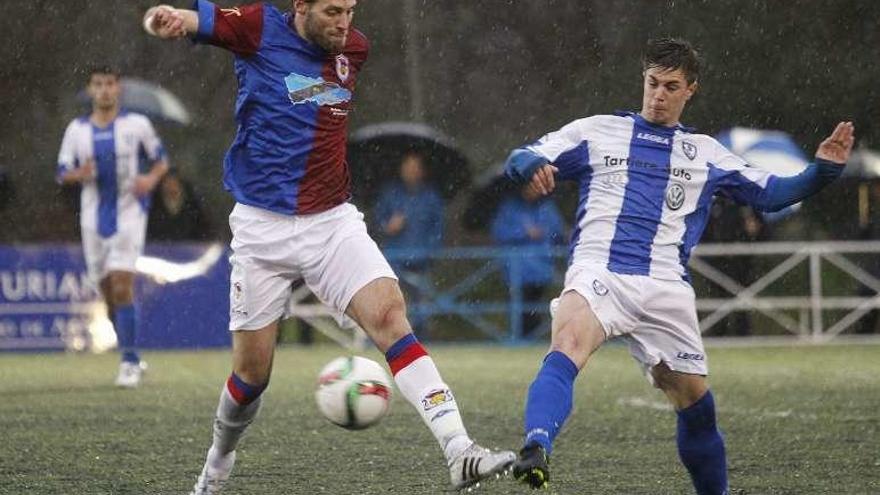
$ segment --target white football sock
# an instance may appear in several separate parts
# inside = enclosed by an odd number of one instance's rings
[[[213,435],[213,444],[209,453],[209,462],[221,460],[217,458],[212,459],[213,456],[225,457],[230,452],[235,450],[240,438],[248,426],[252,423],[258,412],[262,401],[261,396],[246,405],[240,405],[229,392],[228,387],[224,385],[220,398],[214,422]]]
[[[472,442],[468,436],[462,421],[457,404],[449,388],[443,381],[431,357],[426,355],[413,361],[396,373],[394,379],[401,393],[416,409],[443,449],[446,457],[451,460],[466,449]]]

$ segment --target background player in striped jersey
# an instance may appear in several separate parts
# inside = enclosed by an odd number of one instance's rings
[[[697,318],[694,295],[686,269],[690,252],[701,236],[714,195],[722,195],[764,211],[776,211],[812,195],[840,175],[854,142],[854,126],[842,121],[817,149],[815,163],[798,176],[780,178],[749,166],[709,136],[696,134],[678,122],[685,106],[696,91],[700,65],[697,53],[685,41],[666,39],[649,41],[643,60],[643,100],[641,112],[594,116],[577,120],[527,146],[514,150],[506,163],[508,177],[545,195],[553,191],[556,179],[579,181],[580,198],[565,285],[555,310],[550,351],[529,390],[525,411],[525,441],[514,467],[514,476],[536,488],[545,486],[549,478],[548,462],[553,441],[571,411],[574,380],[593,352],[609,338],[621,337],[654,385],[664,391],[677,413],[677,442],[680,459],[689,471],[698,495],[728,493],[724,440],[716,424],[714,400],[706,379],[708,369]]]
[[[83,247],[90,278],[99,286],[115,329],[122,357],[116,382],[118,386],[137,387],[146,364],[141,362],[136,348],[137,318],[133,301],[133,284],[136,261],[143,251],[150,194],[168,168],[162,144],[149,120],[145,116],[120,109],[119,100],[121,89],[118,72],[108,67],[101,67],[90,70],[87,89],[92,102],[91,114],[73,120],[65,131],[58,159],[57,181],[62,184],[78,184],[82,186],[80,219]],[[149,172],[141,173],[141,161],[150,162]]]
[[[412,334],[396,276],[366,230],[362,214],[350,203],[349,172],[345,157],[347,124],[355,82],[368,54],[366,36],[350,27],[356,0],[293,0],[292,12],[282,13],[267,2],[222,10],[206,0],[198,0],[193,11],[161,6],[148,10],[144,27],[161,38],[190,37],[232,51],[240,88],[236,105],[237,134],[224,160],[224,184],[238,202],[229,218],[233,235],[230,326],[233,338],[233,371],[222,390],[214,425],[214,440],[193,493],[219,493],[232,471],[238,439],[257,414],[260,398],[269,381],[279,319],[283,317],[293,282],[301,278],[323,302],[356,320],[385,355],[402,395],[417,409],[445,452],[453,485],[461,489],[508,467],[516,456],[511,452],[494,453],[476,445],[467,434],[454,398],[428,354]]]

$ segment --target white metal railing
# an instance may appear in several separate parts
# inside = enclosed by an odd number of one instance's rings
[[[819,343],[828,341],[843,332],[871,310],[880,308],[880,278],[870,273],[847,257],[853,255],[880,255],[880,241],[822,241],[818,242],[781,242],[704,244],[697,247],[692,254],[689,266],[692,275],[697,274],[716,284],[727,293],[722,297],[698,297],[697,310],[701,313],[700,328],[705,332],[735,311],[755,311],[765,315],[787,331],[804,340]],[[340,327],[333,319],[333,312],[318,302],[309,302],[310,292],[303,286],[294,291],[289,313],[310,322],[313,326],[344,346],[357,347],[367,344],[363,334],[350,319]],[[738,256],[761,257],[782,257],[769,270],[749,284],[738,282],[736,274],[725,273],[713,260]],[[871,296],[824,296],[822,271],[825,263],[835,267],[873,292]],[[801,294],[781,296],[762,296],[762,293],[803,264],[808,268],[808,283]],[[470,259],[484,258],[487,262],[498,255],[491,250],[472,248],[466,250]],[[845,315],[827,326],[827,311],[848,311]],[[447,249],[431,254],[436,257],[444,257],[455,249]],[[556,254],[563,259],[567,252],[561,248]],[[491,306],[493,311],[499,311],[496,304]]]
[[[880,308],[880,280],[847,257],[860,254],[880,255],[880,241],[824,241],[820,242],[786,242],[707,244],[696,247],[690,261],[690,269],[723,288],[731,296],[720,298],[697,298],[697,310],[709,313],[700,319],[701,330],[706,331],[734,311],[753,310],[766,315],[788,331],[802,338],[818,342],[828,341],[844,331],[871,310]],[[749,285],[743,285],[711,264],[708,259],[747,255],[752,257],[785,256],[775,266]],[[837,297],[824,295],[822,271],[825,261],[875,293],[871,296],[853,296]],[[762,292],[803,263],[807,263],[809,281],[803,295],[779,297],[761,296]],[[849,310],[844,316],[826,327],[826,310]],[[797,320],[786,314],[783,310],[799,310]]]

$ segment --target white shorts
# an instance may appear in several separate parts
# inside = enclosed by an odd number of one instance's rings
[[[356,292],[377,278],[397,278],[373,239],[368,235],[362,213],[352,204],[346,203],[317,214],[289,216],[237,203],[229,217],[233,238],[232,242],[230,298],[230,330],[258,330],[286,316],[292,294],[292,284],[300,278],[321,301],[342,315]]]
[[[136,272],[136,261],[143,253],[146,231],[146,217],[142,215],[136,219],[132,219],[120,224],[116,233],[110,237],[104,238],[95,230],[86,227],[81,229],[83,248],[89,277],[96,285],[112,271]]]
[[[662,362],[675,371],[692,374],[708,375],[707,360],[701,336],[695,305],[695,295],[692,286],[683,280],[662,280],[640,275],[628,275],[611,272],[602,264],[573,265],[567,270],[564,293],[573,290],[585,298],[603,326],[607,338],[619,337],[629,345],[630,353],[642,366],[649,380],[653,382],[650,373],[651,368]]]

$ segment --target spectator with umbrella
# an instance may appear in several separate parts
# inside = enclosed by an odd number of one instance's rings
[[[470,184],[471,176],[467,159],[450,138],[427,124],[408,122],[387,122],[365,126],[351,134],[347,151],[347,159],[351,167],[353,194],[356,203],[365,198],[376,198],[389,178],[398,176],[402,156],[413,151],[421,156],[424,173],[424,181],[435,186],[437,191],[445,200],[449,200]]]
[[[160,182],[154,194],[153,203],[148,220],[148,236],[150,240],[161,241],[205,241],[216,237],[210,219],[206,214],[202,202],[190,182],[180,175],[177,169],[171,169]]]
[[[501,202],[491,227],[492,237],[498,245],[512,248],[505,262],[508,283],[511,287],[520,284],[525,305],[523,313],[523,336],[531,336],[542,322],[542,315],[532,307],[541,301],[546,288],[553,282],[553,267],[552,246],[563,242],[563,223],[561,215],[552,199],[541,197],[539,193],[527,187],[523,187],[515,194],[510,194]],[[514,262],[518,266],[518,270],[513,269]],[[519,280],[513,280],[518,276]]]
[[[425,254],[442,245],[444,203],[436,188],[425,180],[425,168],[423,155],[413,151],[405,153],[400,162],[399,179],[385,185],[380,195],[374,211],[379,230],[382,247],[388,249],[401,250],[398,256],[391,256],[389,260],[400,279],[409,299],[419,304],[425,300],[424,287],[430,286],[430,260]],[[422,337],[425,331],[426,318],[415,307],[410,321],[418,337]]]

